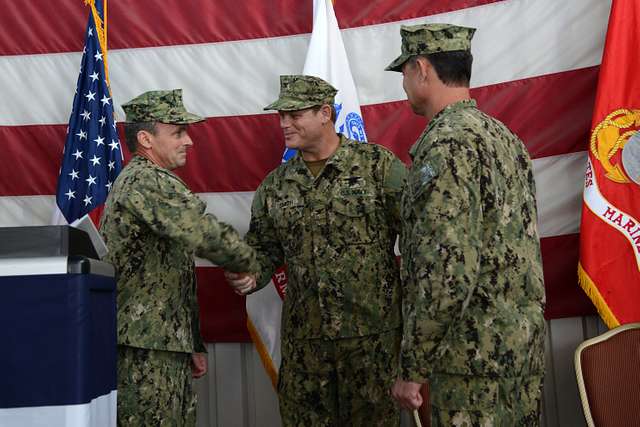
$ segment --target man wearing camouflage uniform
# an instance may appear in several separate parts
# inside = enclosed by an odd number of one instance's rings
[[[429,383],[433,426],[529,426],[538,425],[544,362],[543,276],[536,221],[535,185],[530,158],[522,142],[502,123],[478,110],[469,93],[471,66],[470,42],[475,29],[443,24],[429,24],[401,27],[402,54],[386,68],[403,73],[403,86],[413,110],[428,119],[428,126],[409,152],[413,160],[402,201],[402,272],[405,290],[403,297],[403,333],[400,376],[391,392],[401,406],[408,409],[416,408],[423,402],[419,390],[423,383]]]
[[[115,266],[118,288],[118,425],[129,426],[195,426],[195,395],[192,390],[192,378],[204,375],[207,369],[205,348],[200,335],[193,255],[201,256],[232,271],[256,271],[255,254],[230,226],[219,222],[213,215],[205,213],[205,204],[170,170],[185,165],[187,148],[194,145],[186,131],[188,125],[205,119],[186,111],[182,101],[182,91],[178,90],[146,92],[123,106],[126,116],[125,133],[127,145],[134,156],[115,181],[102,217],[101,231],[109,251],[106,259]]]
[[[401,318],[401,296],[399,272],[393,247],[399,230],[399,214],[401,191],[406,172],[404,165],[389,150],[374,144],[358,143],[334,132],[334,97],[337,90],[317,76],[281,76],[280,98],[265,108],[279,111],[286,147],[298,149],[296,156],[270,173],[256,191],[252,207],[251,225],[246,239],[257,251],[262,269],[257,281],[259,289],[268,283],[275,268],[286,262],[288,269],[288,282],[282,317],[282,358],[278,389],[281,414],[284,426],[399,426],[399,412],[387,392],[397,376]],[[232,279],[232,285],[245,293],[255,284]]]

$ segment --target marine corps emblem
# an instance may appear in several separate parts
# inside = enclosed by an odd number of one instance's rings
[[[640,134],[636,134],[640,126],[640,110],[620,109],[611,113],[595,127],[591,135],[590,148],[592,155],[599,161],[606,172],[605,176],[610,180],[619,183],[628,183],[632,181],[640,185]]]

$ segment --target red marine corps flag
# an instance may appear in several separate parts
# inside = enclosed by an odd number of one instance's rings
[[[613,0],[594,110],[589,148],[589,159],[585,176],[581,231],[580,260],[578,271],[580,284],[596,306],[602,318],[610,328],[627,323],[640,321],[640,132],[640,79],[637,74],[640,69],[640,56],[637,51],[640,44],[640,4],[635,0]]]

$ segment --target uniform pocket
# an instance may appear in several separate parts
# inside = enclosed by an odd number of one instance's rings
[[[301,252],[302,244],[304,240],[303,235],[303,227],[304,205],[290,205],[277,207],[273,210],[274,225],[277,231],[278,237],[284,249],[286,258],[290,258],[298,256]]]
[[[361,195],[363,196],[337,197],[332,200],[332,211],[330,221],[332,226],[331,229],[335,230],[336,243],[341,243],[346,245],[357,244],[368,244],[376,240],[381,226],[377,218],[376,211],[376,199],[369,195]]]

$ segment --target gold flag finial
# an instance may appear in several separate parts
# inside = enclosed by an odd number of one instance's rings
[[[108,72],[107,51],[108,53],[107,44],[107,27],[106,23],[107,19],[107,0],[104,0],[104,8],[103,12],[104,18],[104,22],[101,18],[95,5],[95,0],[84,0],[85,5],[90,6],[97,32],[98,39],[103,58],[106,77],[107,83],[110,88],[109,74]]]

